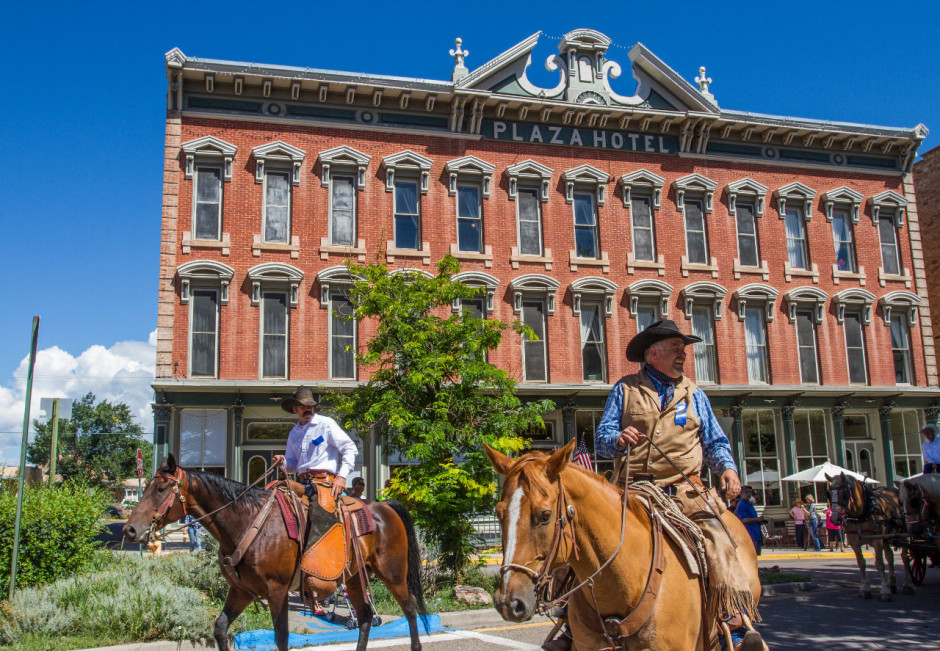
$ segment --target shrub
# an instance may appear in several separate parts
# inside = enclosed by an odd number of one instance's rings
[[[23,508],[16,580],[17,587],[32,586],[48,583],[81,571],[93,556],[97,545],[94,538],[103,528],[102,514],[109,500],[107,492],[100,488],[77,483],[67,483],[60,485],[39,484],[24,487]],[[16,506],[16,489],[4,488],[0,490],[0,582],[9,585]]]

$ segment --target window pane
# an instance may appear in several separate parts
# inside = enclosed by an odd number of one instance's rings
[[[819,381],[818,374],[818,364],[816,352],[816,334],[812,311],[797,311],[796,315],[797,335],[802,383],[815,383]]]
[[[192,296],[192,339],[190,355],[193,376],[212,377],[216,376],[216,335],[218,308],[218,293],[213,290],[195,290]]]
[[[418,213],[417,202],[417,184],[409,182],[395,182],[396,213],[414,215]]]
[[[652,323],[658,319],[658,311],[655,305],[640,303],[637,308],[637,333],[641,332],[647,328]]]
[[[481,252],[482,248],[481,244],[482,236],[481,238],[480,220],[476,219],[464,219],[462,218],[458,220],[458,246],[460,251]]]
[[[263,319],[262,368],[262,377],[286,377],[287,331],[287,294],[280,292],[264,293],[262,301]]]
[[[886,216],[882,215],[879,220],[879,233],[881,244],[883,263],[885,269],[885,273],[892,274],[900,274],[900,262],[898,252],[896,231],[892,216]]]
[[[805,233],[802,212],[796,209],[787,207],[785,211],[785,224],[787,239],[787,247],[790,266],[795,269],[806,269],[808,264],[805,246]]]
[[[753,204],[736,204],[736,218],[738,234],[738,243],[740,264],[743,266],[750,266],[754,267],[759,266],[759,259],[757,247],[756,230]]]
[[[747,363],[749,379],[754,382],[766,383],[768,379],[765,342],[766,338],[763,308],[745,308],[745,334]]]
[[[906,321],[907,315],[892,315],[890,330],[896,379],[896,383],[903,384],[913,383],[911,366],[909,329]]]
[[[519,223],[520,254],[542,256],[541,235],[540,206],[536,191],[527,189],[519,189],[517,196],[517,204]]]
[[[855,272],[856,270],[854,243],[854,235],[851,222],[848,213],[844,211],[834,211],[832,223],[835,249],[835,253],[837,269],[842,271]]]
[[[856,312],[846,312],[844,326],[845,332],[849,374],[850,382],[863,384],[867,382],[866,364],[861,314]]]
[[[588,304],[582,304],[580,317],[581,329],[583,381],[602,381],[606,379],[604,359],[603,329],[604,323],[600,304],[592,303]]]
[[[575,224],[580,225],[594,225],[595,219],[593,208],[593,201],[591,195],[583,194],[574,194],[574,208]]]
[[[653,235],[653,229],[650,196],[631,196],[631,210],[633,226],[634,256],[636,260],[649,261],[655,261],[655,239]]]
[[[337,176],[331,176],[332,191],[331,202],[332,217],[331,215],[332,244],[339,246],[355,246],[355,189],[353,177]]]
[[[284,172],[267,172],[266,177],[265,218],[265,241],[285,243],[289,240],[288,231],[290,188],[289,175]]]
[[[221,201],[221,168],[213,167],[198,167],[196,175],[196,207],[194,235],[197,239],[218,239],[220,229],[219,225]]]
[[[395,200],[396,204],[395,225],[395,240],[397,248],[408,249],[420,249],[420,220],[417,189],[417,183],[395,181]]]
[[[404,249],[419,249],[418,238],[418,218],[415,216],[407,216],[397,215],[395,227],[396,229],[396,237],[395,244],[397,248]]]
[[[355,346],[355,321],[351,319],[347,321],[346,316],[353,314],[352,302],[342,293],[331,293],[330,299],[331,307],[331,374],[332,378],[342,378],[351,379],[355,377],[355,352],[351,348],[347,352],[346,348]]]
[[[596,241],[596,231],[591,227],[582,227],[580,226],[575,228],[576,248],[576,253],[577,257],[588,258],[597,258]]]
[[[205,427],[205,440],[203,456],[203,465],[208,466],[225,465],[225,449],[227,438],[227,415],[225,411],[217,410],[206,410]]]
[[[526,381],[545,381],[547,377],[546,369],[544,303],[540,301],[523,301],[523,322],[530,327],[539,338],[537,341],[524,338],[524,369]]]
[[[696,382],[717,382],[715,355],[715,349],[712,311],[711,307],[694,307],[692,314],[692,335],[702,338],[702,342],[693,344]]]
[[[479,187],[471,185],[459,185],[457,194],[458,212],[458,217],[475,218],[479,218]]]
[[[705,234],[704,216],[701,202],[695,201],[685,201],[684,206],[687,250],[689,263],[698,264],[708,264],[707,246]]]

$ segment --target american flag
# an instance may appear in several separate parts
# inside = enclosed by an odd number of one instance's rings
[[[594,468],[589,451],[586,445],[584,437],[581,437],[575,451],[573,461],[579,465],[594,473]]]

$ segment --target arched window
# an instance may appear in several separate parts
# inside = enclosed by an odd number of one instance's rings
[[[248,270],[248,276],[251,283],[251,305],[260,307],[259,348],[259,378],[287,378],[289,371],[289,316],[290,308],[296,307],[298,303],[299,285],[303,278],[303,272],[290,265],[272,262],[258,265]]]
[[[357,347],[357,321],[348,317],[354,313],[348,290],[356,279],[345,266],[334,266],[320,271],[317,276],[321,290],[320,308],[329,309],[328,346],[328,354],[330,379],[348,380],[357,378],[355,354]]]
[[[189,327],[188,364],[188,377],[214,378],[218,376],[218,361],[220,318],[220,305],[227,305],[229,296],[229,286],[235,271],[226,265],[215,261],[198,260],[185,263],[177,268],[177,274],[180,280],[180,304],[189,306],[188,323]]]
[[[669,300],[673,290],[672,286],[662,281],[653,279],[648,279],[635,282],[628,286],[625,292],[628,298],[630,316],[637,320],[637,332],[643,331],[651,323],[669,316]]]

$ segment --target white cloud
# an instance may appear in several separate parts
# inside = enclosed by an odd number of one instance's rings
[[[109,348],[99,345],[93,345],[76,357],[56,346],[38,351],[34,369],[30,411],[30,440],[32,436],[32,421],[40,416],[40,399],[44,397],[65,397],[77,400],[91,391],[97,399],[126,403],[146,433],[152,430],[152,390],[150,386],[154,379],[156,352],[156,330],[144,341],[129,341],[117,342]],[[7,386],[0,386],[0,464],[18,465],[22,434],[28,361],[27,356],[20,363]]]

